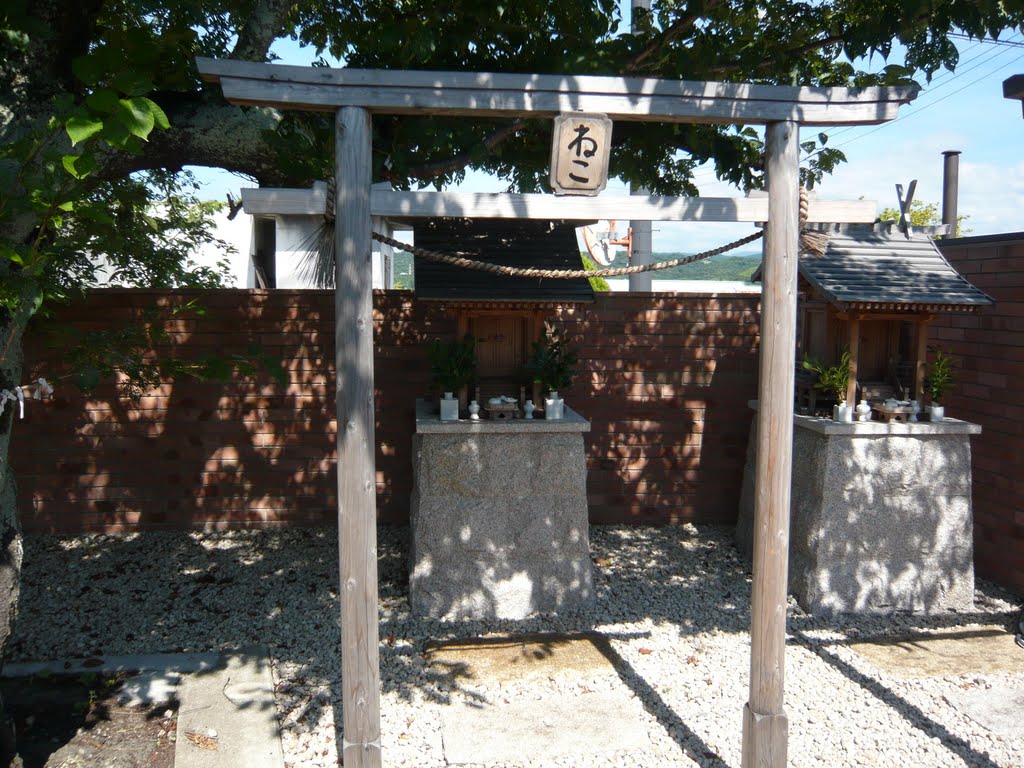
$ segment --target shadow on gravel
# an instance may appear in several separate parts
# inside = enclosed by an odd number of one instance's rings
[[[295,692],[290,718],[313,723],[332,710],[332,700],[340,700],[337,539],[332,528],[219,533],[147,532],[139,534],[66,537],[33,535],[26,537],[19,616],[7,655],[7,661],[43,661],[136,654],[235,651],[264,643],[289,678],[287,686]]]
[[[979,753],[966,741],[950,731],[916,706],[907,701],[882,683],[863,673],[828,649],[827,644],[796,632],[795,638],[799,642],[864,690],[872,694],[884,705],[907,721],[909,725],[933,738],[937,738],[945,748],[959,756],[966,764],[976,768],[1001,768],[998,764],[992,761],[987,754]]]
[[[126,536],[27,537],[20,617],[7,657],[13,661],[128,654],[234,650],[261,643],[268,646],[280,678],[277,691],[285,722],[317,724],[329,712],[339,730],[342,722],[340,680],[337,530],[325,527],[201,534],[151,532]],[[733,545],[733,528],[721,526],[679,527],[669,536],[644,529],[591,528],[596,600],[592,609],[520,621],[448,622],[412,618],[408,600],[409,529],[379,526],[380,659],[383,691],[406,701],[418,698],[440,703],[471,694],[458,669],[433,670],[423,660],[429,641],[467,639],[490,633],[591,632],[609,624],[649,622],[674,626],[681,639],[709,632],[748,633],[751,577],[747,565]],[[824,628],[838,629],[848,635],[877,634],[878,619],[870,625],[855,617],[809,618],[793,606],[789,624],[795,637],[916,726],[935,734],[968,762],[991,767],[989,761],[884,686],[864,676],[801,632]],[[626,659],[610,645],[607,654],[621,679],[687,754],[704,767],[725,765],[721,757],[706,745]],[[904,615],[893,619],[893,633],[998,620],[991,611],[923,618]]]
[[[703,768],[728,768],[728,763],[693,731],[667,704],[655,688],[641,675],[606,641],[599,646],[614,668],[622,681],[639,699],[643,703],[644,707],[658,722],[678,745],[684,753]]]

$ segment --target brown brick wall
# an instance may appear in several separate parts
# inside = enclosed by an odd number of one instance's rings
[[[214,353],[224,357],[256,345],[282,362],[289,376],[284,388],[264,374],[227,383],[167,382],[133,403],[107,384],[86,397],[64,380],[51,403],[29,403],[26,420],[18,422],[11,459],[18,481],[23,524],[29,531],[72,531],[319,523],[335,518],[333,355],[333,294],[314,291],[225,291],[210,293],[111,290],[93,293],[85,304],[69,309],[56,319],[83,331],[139,321],[145,311],[199,298],[206,316],[179,314],[165,323],[174,345],[162,351],[190,360]],[[756,395],[758,298],[754,296],[686,297],[655,294],[638,296],[604,295],[593,305],[559,310],[557,321],[580,346],[580,373],[565,399],[593,422],[587,441],[589,505],[593,522],[734,521],[750,414],[745,403]],[[429,390],[429,372],[423,340],[454,335],[456,326],[439,305],[416,301],[412,293],[392,291],[375,293],[375,364],[378,514],[386,522],[405,522],[411,488],[411,441],[415,397]],[[41,325],[25,342],[32,375],[58,379],[68,341]]]
[[[709,298],[636,295],[603,297],[593,306],[563,311],[560,320],[568,336],[581,346],[581,373],[566,396],[571,405],[592,421],[592,430],[587,440],[588,470],[588,497],[591,520],[597,523],[711,521],[726,523],[735,522],[751,410],[745,404],[757,394],[758,297]]]
[[[947,403],[947,415],[981,424],[984,432],[972,441],[974,536],[977,574],[1024,593],[1024,393],[1024,248],[1024,234],[995,237],[963,238],[940,245],[945,257],[972,283],[994,298],[996,305],[973,315],[942,315],[932,323],[929,342],[959,357],[959,381]]]

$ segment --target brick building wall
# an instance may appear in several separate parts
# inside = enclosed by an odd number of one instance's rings
[[[333,293],[313,291],[187,291],[109,290],[92,293],[85,304],[68,309],[53,322],[36,328],[25,343],[30,372],[56,381],[58,389],[52,402],[29,404],[25,420],[16,422],[11,460],[18,482],[23,524],[28,531],[80,531],[321,523],[334,520],[336,499],[335,455]],[[750,414],[745,402],[757,395],[758,296],[604,295],[592,305],[561,308],[554,319],[580,348],[580,372],[565,400],[593,422],[586,443],[590,516],[595,523],[630,522],[735,521]],[[425,340],[455,337],[455,323],[439,304],[417,301],[411,292],[375,292],[375,365],[378,515],[383,522],[406,522],[411,488],[411,442],[415,398],[430,389]],[[132,402],[107,383],[86,396],[64,379],[67,350],[83,343],[75,334],[140,323],[156,309],[169,336],[161,352],[185,360],[240,354],[255,346],[282,363],[288,378],[283,388],[264,372],[222,383],[180,379],[164,383]],[[204,305],[204,316],[169,309],[194,299]]]
[[[975,559],[977,574],[1024,593],[1024,450],[1024,390],[1020,387],[1024,377],[1024,233],[956,239],[938,243],[944,255],[965,278],[996,300],[995,306],[970,315],[940,315],[931,325],[928,344],[939,347],[959,358],[959,378],[952,394],[947,397],[946,414],[982,425],[983,433],[972,441],[973,501]]]

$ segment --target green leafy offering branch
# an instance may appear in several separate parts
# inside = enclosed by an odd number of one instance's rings
[[[939,348],[933,348],[934,357],[926,381],[931,397],[931,402],[936,405],[940,405],[944,396],[955,384],[956,378],[955,364],[956,360],[953,356],[946,354]]]
[[[444,391],[456,392],[471,382],[476,371],[477,361],[475,350],[475,338],[471,335],[467,334],[462,341],[454,340],[446,344],[439,339],[434,339],[429,348],[429,355],[432,376],[436,384]]]
[[[827,366],[819,360],[805,356],[802,364],[803,368],[818,375],[815,387],[833,394],[837,402],[841,403],[846,401],[847,392],[849,381],[849,369],[850,357],[848,349],[844,349],[838,362],[832,366]]]
[[[545,389],[553,391],[563,390],[569,387],[575,374],[578,360],[577,348],[568,346],[560,336],[558,329],[547,325],[540,338],[533,343],[532,352],[527,368],[533,373],[533,382],[541,384]]]

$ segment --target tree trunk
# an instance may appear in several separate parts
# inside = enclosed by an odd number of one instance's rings
[[[17,611],[23,550],[21,532],[17,510],[15,480],[8,459],[17,409],[17,404],[9,402],[0,418],[0,671],[3,666],[8,641],[12,632]],[[22,310],[10,318],[0,314],[0,389],[11,389],[20,384],[23,370],[22,338],[33,303],[22,304]],[[20,766],[21,762],[16,756],[15,734],[0,697],[0,766]]]

